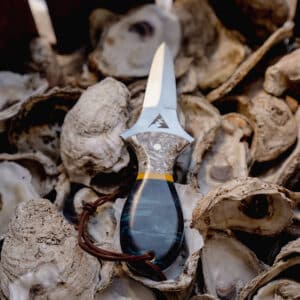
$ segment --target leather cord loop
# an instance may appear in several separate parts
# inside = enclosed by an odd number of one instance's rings
[[[135,262],[144,261],[146,265],[152,269],[158,276],[162,280],[167,280],[165,275],[160,268],[150,262],[156,255],[151,251],[141,255],[133,255],[106,250],[95,246],[89,235],[87,231],[87,224],[90,217],[92,215],[96,212],[97,208],[107,202],[113,201],[121,195],[120,191],[110,195],[106,195],[99,198],[93,203],[83,203],[83,211],[81,215],[79,220],[78,231],[78,243],[81,248],[89,254],[102,260],[115,261]]]

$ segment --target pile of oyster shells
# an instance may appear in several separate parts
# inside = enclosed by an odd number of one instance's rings
[[[96,9],[90,16],[90,44],[69,55],[58,55],[44,38],[34,39],[30,45],[31,59],[27,62],[28,72],[22,75],[7,71],[0,71],[0,299],[102,299],[150,300],[155,299],[300,299],[300,107],[300,44],[293,34],[296,0],[230,0],[230,13],[244,22],[234,22],[219,10],[217,1],[195,0],[158,1],[154,4],[142,6],[121,15],[102,9]],[[186,246],[172,266],[165,271],[168,280],[158,282],[133,274],[126,264],[99,260],[83,251],[78,245],[76,227],[84,202],[94,202],[100,195],[113,193],[123,183],[131,185],[137,173],[136,156],[118,135],[134,124],[141,111],[146,81],[154,52],[163,40],[167,43],[175,59],[178,94],[178,116],[183,127],[196,141],[178,156],[174,170],[185,219]],[[89,222],[88,231],[97,246],[120,252],[119,233],[119,218],[125,198],[100,206]]]

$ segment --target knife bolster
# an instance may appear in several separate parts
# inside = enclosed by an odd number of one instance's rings
[[[133,147],[138,159],[138,178],[141,179],[145,177],[152,179],[163,179],[169,181],[173,181],[173,176],[172,178],[174,162],[176,158],[183,149],[189,142],[181,137],[167,133],[157,132],[143,132],[130,137],[127,140],[131,145]]]

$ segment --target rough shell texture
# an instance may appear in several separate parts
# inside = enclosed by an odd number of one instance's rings
[[[58,174],[59,174],[59,170],[55,164],[47,157],[42,154],[43,153],[18,153],[14,154],[0,153],[0,161],[7,161],[16,162],[27,169],[30,173],[32,177],[31,182],[35,189],[41,197],[46,195],[51,192],[54,187],[56,183]]]
[[[136,275],[131,272],[125,264],[123,264],[123,268],[129,276],[138,281],[151,288],[154,288],[164,292],[172,298],[169,299],[186,299],[191,291],[192,284],[194,280],[201,249],[203,245],[203,241],[202,236],[189,226],[190,224],[192,211],[195,204],[201,195],[188,186],[176,184],[176,188],[180,199],[184,217],[185,227],[186,249],[183,249],[174,263],[168,269],[164,270],[167,280],[159,282]],[[121,211],[124,201],[118,201],[116,208],[117,219]]]
[[[292,89],[297,90],[297,86],[300,81],[299,63],[300,57],[300,48],[281,58],[277,63],[273,65],[268,68],[265,74],[264,89],[269,93],[273,95],[278,96],[282,95],[287,89]]]
[[[284,186],[291,190],[299,190],[299,183],[300,177],[299,179],[300,157],[300,109],[298,109],[295,115],[295,118],[297,122],[298,128],[298,137],[295,146],[292,151],[287,158],[280,159],[276,164],[273,164],[272,168],[265,173],[261,175],[261,179],[268,181]]]
[[[298,130],[296,121],[291,111],[285,102],[275,97],[273,97],[264,92],[259,92],[251,98],[250,101],[241,105],[240,111],[248,117],[254,129],[254,134],[251,149],[252,156],[255,161],[262,162],[274,159],[287,150],[297,139]]]
[[[246,76],[258,63],[270,49],[276,44],[293,35],[293,31],[294,23],[288,20],[286,23],[272,34],[262,45],[244,60],[232,74],[228,80],[218,87],[207,94],[207,98],[211,103],[221,98],[227,94],[239,83],[243,80]]]
[[[221,124],[221,117],[217,109],[208,102],[203,96],[181,95],[179,101],[179,105],[181,112],[179,116],[182,125],[195,139],[194,145],[189,151],[188,147],[179,157],[177,161],[177,168],[188,176],[188,182],[193,183],[193,187],[198,187],[197,177],[204,152],[210,147],[214,140],[217,130]]]
[[[49,86],[52,87],[64,84],[64,80],[62,71],[59,65],[57,57],[52,49],[51,45],[47,39],[38,37],[32,40],[30,44],[30,50],[32,59],[32,63],[31,67],[40,73],[49,82]]]
[[[299,299],[300,295],[300,283],[298,283],[294,281],[286,279],[282,279],[280,280],[276,280],[272,281],[263,287],[259,289],[255,296],[254,295],[253,300],[277,299]]]
[[[10,218],[14,216],[17,205],[23,201],[26,201],[39,196],[32,185],[32,178],[29,172],[24,168],[18,164],[11,162],[0,162],[0,178],[1,176],[0,185],[0,236],[6,233],[7,229]]]
[[[51,263],[57,268],[59,279],[57,279],[59,288],[65,291],[66,295],[70,294],[83,299],[92,299],[101,280],[99,277],[100,265],[97,259],[87,254],[80,249],[77,243],[76,233],[73,227],[65,221],[63,217],[56,211],[55,206],[45,199],[34,199],[22,203],[18,206],[15,217],[11,220],[6,238],[5,239],[1,255],[0,273],[1,279],[0,285],[3,293],[6,297],[10,297],[10,290],[19,278],[30,272],[37,272],[37,269],[42,265]],[[46,297],[47,291],[41,286],[37,286],[34,290],[35,294]],[[58,292],[55,288],[54,293]]]
[[[290,242],[282,248],[280,252],[277,256],[275,260],[275,263],[280,261],[281,260],[285,260],[293,256],[300,256],[300,238]]]
[[[153,300],[157,299],[153,292],[151,290],[140,283],[124,276],[125,277],[118,277],[114,278],[111,285],[101,293],[97,293],[94,300],[114,300],[118,299],[127,300],[141,300],[139,299],[148,300]]]
[[[290,274],[290,279],[294,279],[298,281],[300,276],[298,276],[300,267],[300,257],[298,256],[289,259],[285,261],[281,261],[275,264],[268,270],[260,274],[248,283],[243,289],[240,293],[237,299],[240,300],[253,299],[253,297],[261,288],[265,286],[269,283],[281,278],[281,273],[283,273],[282,277],[285,279],[284,273],[287,272]],[[298,299],[296,298],[284,298],[287,299]],[[288,290],[292,293],[292,288]],[[296,285],[293,284],[291,287]],[[270,299],[274,299],[273,297]],[[288,271],[291,270],[291,272]]]
[[[185,0],[175,1],[174,9],[180,21],[182,28],[182,48],[178,59],[184,58],[187,63],[186,57],[192,58],[189,62],[189,67],[185,69],[189,72],[194,72],[196,76],[198,86],[202,89],[215,88],[227,80],[246,56],[246,49],[231,32],[222,25],[207,2],[208,1]]]
[[[36,94],[42,93],[48,88],[48,84],[46,80],[40,78],[39,74],[32,74],[20,75],[15,73],[3,71],[0,74],[0,122],[10,119],[18,113],[20,109],[22,104],[30,97]]]
[[[213,144],[205,153],[202,158],[202,159],[197,177],[198,186],[200,187],[200,192],[204,195],[219,185],[235,178],[242,178],[248,176],[248,169],[250,152],[248,143],[244,140],[251,135],[252,130],[247,119],[241,115],[232,113],[224,116],[223,115],[221,127],[217,131],[215,139]]]
[[[123,141],[119,136],[127,128],[129,92],[123,84],[111,78],[107,78],[101,82],[87,89],[73,108],[66,116],[62,129],[61,140],[61,155],[63,162],[65,168],[72,181],[87,185],[91,184],[92,178],[99,173],[107,173],[118,172],[129,163],[129,154]]]
[[[59,159],[59,140],[61,128],[64,118],[69,109],[75,104],[81,93],[81,90],[70,88],[54,88],[45,94],[36,96],[29,99],[23,106],[19,113],[11,122],[9,133],[9,141],[12,147],[16,148],[19,153],[30,153],[40,152],[52,159],[56,163]]]
[[[180,42],[180,26],[176,17],[173,13],[162,10],[157,5],[146,5],[125,15],[117,22],[107,28],[103,34],[96,49],[91,54],[89,59],[92,67],[98,70],[105,75],[119,77],[139,77],[146,76],[149,72],[153,56],[158,46],[164,41],[169,47],[174,57],[177,53]]]
[[[218,230],[235,229],[252,233],[256,233],[262,235],[273,235],[282,231],[285,227],[291,223],[292,219],[292,212],[293,202],[288,191],[281,187],[276,185],[263,182],[256,178],[245,178],[241,179],[237,179],[221,185],[209,193],[199,201],[193,213],[192,226],[204,232],[209,228]]]
[[[224,299],[234,299],[242,287],[249,281],[258,275],[264,268],[254,253],[233,237],[226,234],[215,232],[210,232],[206,237],[204,246],[202,250],[201,258],[203,274],[205,283],[206,291],[217,298]]]
[[[284,0],[267,1],[261,0],[248,1],[244,0],[235,0],[241,9],[247,19],[247,16],[254,27],[255,25],[255,32],[258,37],[263,38],[267,37],[271,33],[273,32],[284,23],[288,19],[289,15],[289,8],[288,1]]]

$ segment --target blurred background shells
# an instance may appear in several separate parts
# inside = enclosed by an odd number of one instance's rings
[[[300,92],[299,2],[295,0],[253,1],[236,0],[220,1],[214,0],[96,1],[88,4],[81,1],[74,10],[78,14],[70,18],[63,2],[59,4],[59,14],[55,13],[53,1],[29,0],[38,30],[29,38],[23,53],[20,45],[11,50],[11,61],[7,61],[0,48],[0,299],[40,299],[151,300],[224,299],[233,300],[300,299]],[[82,250],[78,245],[77,226],[85,204],[90,203],[123,187],[130,189],[138,171],[136,154],[119,135],[134,125],[141,114],[149,70],[155,50],[164,41],[168,44],[174,59],[178,101],[178,117],[183,128],[194,138],[194,142],[183,150],[176,159],[173,172],[184,215],[185,245],[174,264],[165,271],[167,280],[155,281],[135,273],[124,263],[99,260]],[[87,231],[96,246],[120,253],[119,227],[121,210],[126,200],[125,196],[100,206],[89,219]],[[15,31],[23,28],[14,24]]]

